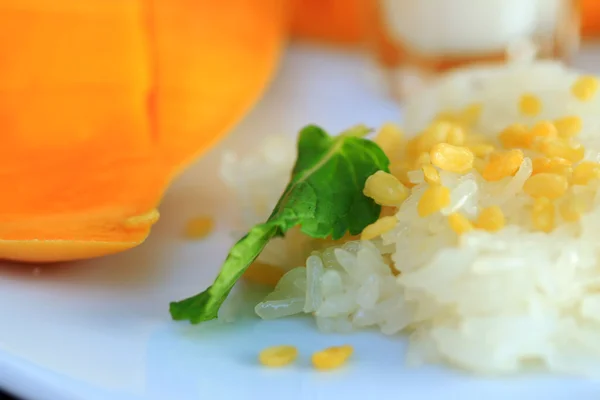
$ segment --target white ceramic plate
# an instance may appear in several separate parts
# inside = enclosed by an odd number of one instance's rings
[[[0,386],[29,400],[108,399],[112,400],[265,399],[320,399],[339,398],[422,399],[534,399],[597,399],[600,395],[600,384],[588,381],[542,376],[498,380],[474,378],[438,366],[413,370],[406,368],[403,361],[404,342],[402,338],[391,338],[372,333],[345,335],[324,335],[317,332],[309,318],[267,322],[245,318],[236,323],[195,326],[170,321],[168,302],[197,293],[211,282],[232,241],[227,229],[235,208],[218,180],[216,166],[223,148],[249,149],[260,136],[279,133],[293,135],[306,123],[317,123],[334,133],[358,122],[374,125],[399,117],[395,105],[379,96],[370,86],[359,55],[296,47],[288,53],[277,80],[257,108],[226,141],[191,169],[172,186],[161,207],[162,217],[146,244],[123,254],[82,263],[42,268],[35,273],[33,267],[2,265],[0,271]],[[347,368],[329,373],[317,373],[310,369],[308,357],[313,350],[342,343],[355,345],[355,356]],[[257,365],[256,355],[263,347],[284,343],[298,345],[302,357],[295,366],[281,370],[267,370]],[[181,232],[187,220],[198,215],[213,215],[218,219],[219,229],[206,240],[193,242],[182,238]]]

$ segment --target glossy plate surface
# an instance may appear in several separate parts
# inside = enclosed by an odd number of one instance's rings
[[[600,384],[583,380],[547,376],[525,377],[502,380],[474,378],[442,367],[408,369],[403,364],[404,339],[369,333],[346,335],[326,335],[318,333],[309,318],[267,322],[245,318],[234,324],[210,324],[198,326],[172,322],[168,314],[168,302],[198,292],[211,282],[232,241],[229,228],[235,207],[218,179],[217,166],[224,148],[250,149],[256,140],[267,134],[294,134],[306,123],[318,123],[333,133],[359,122],[374,126],[400,117],[395,105],[372,90],[360,55],[303,47],[289,49],[278,77],[266,96],[235,132],[179,179],[168,193],[160,210],[163,216],[144,246],[119,255],[76,264],[39,268],[3,265],[0,272],[0,386],[30,400],[138,400],[245,399],[249,398],[303,400],[340,398],[355,399],[474,399],[600,399]],[[355,345],[355,356],[347,368],[329,373],[317,373],[310,368],[309,357],[312,351],[343,343]],[[256,356],[263,347],[285,343],[297,345],[302,355],[295,366],[281,370],[267,370],[257,365]],[[214,215],[219,225],[215,233],[203,241],[188,241],[181,236],[187,220],[201,215]]]

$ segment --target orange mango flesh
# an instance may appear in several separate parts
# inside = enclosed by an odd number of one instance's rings
[[[202,0],[0,0],[0,121],[2,144],[0,148],[0,184],[4,189],[0,201],[0,258],[22,261],[59,261],[95,257],[128,249],[143,242],[157,218],[155,210],[169,181],[190,162],[208,148],[240,118],[259,96],[275,66],[283,35],[283,7],[275,0],[230,0],[224,3]]]
[[[152,51],[155,64],[155,88],[156,124],[159,145],[170,164],[176,170],[196,158],[206,146],[207,136],[197,132],[220,132],[209,140],[214,142],[247,112],[270,79],[277,61],[285,27],[285,0],[237,0],[233,1],[195,0],[151,0],[154,31],[154,47]]]

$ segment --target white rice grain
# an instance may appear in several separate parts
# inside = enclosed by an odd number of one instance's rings
[[[550,233],[534,231],[531,219],[532,199],[523,193],[524,182],[532,175],[532,160],[526,155],[516,175],[494,182],[485,181],[475,169],[465,176],[443,171],[439,174],[443,184],[451,190],[451,203],[442,212],[423,218],[417,214],[417,204],[427,187],[421,171],[409,172],[409,179],[416,185],[397,212],[398,225],[375,242],[354,241],[345,245],[314,252],[306,262],[307,268],[294,269],[285,276],[272,294],[256,308],[263,319],[290,315],[292,311],[315,313],[318,328],[327,332],[345,332],[355,329],[377,328],[384,334],[410,333],[407,360],[413,365],[444,362],[475,372],[488,373],[514,373],[535,366],[555,372],[600,377],[600,196],[597,181],[588,186],[575,186],[572,190],[588,204],[590,210],[581,220],[567,223],[557,216],[557,227]],[[406,132],[421,132],[439,111],[458,110],[474,103],[482,104],[482,114],[474,130],[495,140],[497,133],[512,123],[532,124],[569,115],[579,116],[584,124],[578,139],[586,146],[586,160],[600,161],[600,95],[585,104],[572,97],[570,89],[578,74],[557,63],[544,61],[533,63],[520,62],[504,67],[462,71],[442,78],[406,104]],[[457,237],[444,217],[457,211],[474,220],[482,209],[493,205],[498,206],[506,217],[506,227],[494,233],[476,229]],[[531,93],[541,98],[542,112],[534,117],[519,114],[517,104],[522,93]],[[247,178],[257,186],[267,178],[273,179],[266,170]],[[240,197],[245,202],[252,196],[249,182],[245,182]],[[390,256],[399,275],[395,276],[384,257]],[[239,184],[229,166],[228,175],[232,183]],[[269,161],[283,167],[283,159],[277,158]]]

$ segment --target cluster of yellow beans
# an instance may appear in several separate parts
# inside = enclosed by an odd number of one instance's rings
[[[312,363],[315,368],[321,370],[327,370],[339,368],[345,364],[353,353],[353,347],[349,345],[337,346],[329,347],[323,350],[315,352],[311,358]],[[281,345],[267,348],[260,352],[259,357],[260,363],[266,366],[275,368],[279,367],[283,367],[290,364],[296,360],[298,356],[298,351],[296,347],[288,345]]]
[[[535,229],[546,232],[553,231],[557,213],[566,221],[577,221],[585,210],[585,200],[570,188],[579,185],[587,185],[600,177],[600,163],[583,161],[585,149],[576,139],[582,128],[582,120],[577,116],[568,116],[552,121],[540,121],[529,127],[521,124],[513,124],[498,134],[497,140],[489,140],[473,131],[482,111],[481,104],[473,104],[459,111],[451,113],[441,113],[428,128],[412,139],[407,140],[399,127],[389,123],[383,126],[375,140],[391,159],[390,173],[379,171],[367,180],[363,193],[383,206],[395,209],[410,195],[413,185],[408,178],[408,171],[421,170],[428,186],[417,205],[418,214],[423,217],[436,213],[450,204],[450,189],[442,185],[439,172],[444,171],[463,174],[476,169],[487,182],[498,181],[517,173],[526,155],[532,157],[533,175],[524,183],[523,191],[534,199],[530,218]],[[493,232],[503,228],[505,224],[505,217],[499,207],[493,206],[482,210],[474,222],[458,212],[448,216],[448,224],[458,235],[476,228]],[[571,88],[572,95],[580,102],[591,101],[597,93],[599,84],[597,78],[584,76],[578,79]],[[379,220],[365,229],[362,234],[362,239],[372,239],[392,229],[398,221],[389,209]],[[516,105],[523,116],[536,117],[543,109],[543,102],[533,94],[523,94]]]

